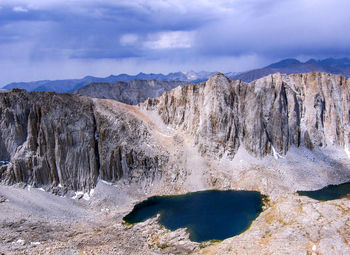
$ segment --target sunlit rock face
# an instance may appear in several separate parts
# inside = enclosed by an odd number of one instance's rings
[[[349,254],[349,198],[344,198],[321,202],[296,194],[297,190],[316,190],[328,185],[348,182],[350,178],[349,113],[349,81],[342,77],[323,73],[311,73],[292,75],[273,74],[251,83],[230,80],[221,74],[214,75],[207,82],[174,89],[155,99],[149,99],[135,107],[112,100],[91,98],[74,94],[63,94],[17,90],[0,93],[0,178],[2,183],[18,185],[12,187],[0,185],[0,197],[3,246],[11,253],[20,246],[29,254],[86,252],[136,254],[256,254],[256,250],[268,254],[279,252],[297,254],[314,253],[326,254],[331,250],[338,254]],[[179,194],[208,189],[257,191],[269,197],[263,210],[245,232],[218,243],[208,243],[203,246],[191,241],[185,229],[171,231],[161,227],[157,217],[131,226],[123,223],[122,218],[130,212],[135,203],[156,195]],[[44,217],[52,224],[53,234],[36,221],[36,217],[41,222]],[[36,235],[52,239],[35,247],[30,244],[41,240],[31,239]],[[51,191],[66,197],[55,196],[42,190]],[[67,228],[62,228],[62,216],[67,223]],[[23,238],[22,226],[30,239]],[[80,218],[80,225],[71,224],[75,220]],[[22,219],[28,219],[27,225]],[[50,220],[54,216],[59,218]]]
[[[350,148],[349,87],[350,82],[343,77],[324,73],[315,73],[288,75],[273,74],[250,83],[239,81],[232,81],[219,72],[206,82],[200,84],[178,87],[157,98],[149,99],[137,106],[126,105],[112,100],[93,99],[75,94],[62,94],[38,92],[28,93],[22,90],[0,93],[0,161],[5,162],[0,165],[0,177],[4,182],[11,184],[19,182],[53,189],[60,186],[67,190],[89,190],[96,185],[98,179],[114,182],[121,180],[146,187],[161,179],[166,183],[170,180],[180,183],[190,176],[193,169],[185,166],[184,153],[181,146],[190,138],[195,142],[195,150],[205,157],[219,159],[225,156],[233,160],[239,149],[243,148],[254,157],[261,158],[268,155],[273,155],[278,158],[286,154],[292,146],[312,149],[330,146]],[[170,130],[176,131],[177,136],[169,137],[159,129],[162,124]],[[160,122],[155,124],[147,112],[156,112]]]
[[[241,145],[254,155],[260,157],[273,153],[277,155],[282,155],[286,153],[291,145],[304,146],[310,149],[332,145],[349,147],[350,136],[349,115],[349,81],[343,77],[324,73],[309,73],[307,74],[284,75],[278,74],[270,75],[250,83],[239,81],[232,81],[221,74],[214,75],[205,83],[183,87],[179,87],[162,95],[160,98],[150,99],[140,106],[146,109],[156,109],[165,123],[170,124],[175,128],[184,130],[194,136],[202,154],[209,154],[221,156],[227,153],[233,157]]]

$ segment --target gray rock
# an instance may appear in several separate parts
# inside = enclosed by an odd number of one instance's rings
[[[109,106],[109,102],[103,101],[94,101],[89,98],[71,94],[62,94],[39,92],[28,92],[16,89],[9,93],[0,94],[0,159],[11,163],[0,166],[0,179],[7,184],[22,183],[29,184],[35,187],[43,187],[47,190],[52,190],[58,193],[57,189],[87,191],[95,186],[98,178],[108,181],[116,181],[123,177],[127,180],[133,181],[144,179],[144,176],[155,178],[166,157],[164,153],[155,151],[147,152],[140,143],[148,139],[146,126],[133,115],[128,113],[128,109],[117,103],[115,107]]]
[[[209,154],[220,157],[227,153],[232,158],[242,144],[253,155],[260,157],[274,153],[285,154],[291,145],[300,146],[305,146],[310,149],[332,145],[345,146],[349,147],[350,142],[349,95],[349,81],[341,76],[322,73],[315,73],[288,75],[274,74],[250,83],[239,81],[232,81],[220,73],[213,76],[205,83],[178,88],[166,93],[159,98],[148,100],[139,107],[149,110],[157,110],[164,122],[171,125],[176,129],[181,129],[191,134],[196,140],[202,154]]]
[[[128,82],[102,83],[98,83],[96,82],[82,87],[78,89],[75,93],[82,95],[91,97],[95,98],[112,99],[128,104],[134,105],[143,102],[148,98],[153,98],[161,96],[165,92],[179,86],[184,86],[189,84],[189,82],[179,81],[170,81],[148,80],[132,80]]]
[[[148,187],[157,180],[171,176],[182,176],[186,172],[177,164],[182,152],[178,151],[169,152],[163,148],[172,144],[170,139],[166,146],[156,139],[157,127],[140,109],[157,111],[164,123],[193,137],[201,154],[209,157],[220,158],[226,154],[233,159],[241,145],[255,157],[284,155],[291,146],[305,147],[310,149],[332,145],[350,148],[349,83],[344,77],[321,73],[304,74],[290,75],[273,74],[251,83],[230,80],[222,74],[216,74],[204,83],[180,87],[165,93],[160,98],[150,99],[136,107],[110,100],[94,99],[74,94],[61,94],[41,92],[30,92],[16,89],[11,92],[0,94],[0,160],[7,163],[0,166],[0,179],[7,184],[22,183],[46,189],[58,194],[71,190],[88,191],[96,185],[98,179],[114,182],[121,181],[125,185],[136,183],[138,187]]]
[[[0,203],[3,203],[7,201],[7,200],[4,196],[0,195]]]

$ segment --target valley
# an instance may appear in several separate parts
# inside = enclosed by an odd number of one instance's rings
[[[286,75],[276,73],[252,82],[232,81],[218,72],[206,82],[179,87],[133,106],[108,99],[91,98],[75,94],[61,94],[50,92],[28,92],[17,89],[0,94],[0,160],[6,162],[0,166],[1,221],[3,232],[0,237],[0,251],[6,254],[240,254],[256,254],[256,250],[264,254],[326,254],[331,249],[336,255],[349,253],[350,200],[346,197],[322,202],[296,194],[301,190],[316,190],[328,185],[348,182],[350,178],[350,162],[347,149],[350,145],[350,80],[338,75],[315,73]],[[126,224],[122,219],[139,202],[155,195],[173,195],[213,189],[259,191],[269,199],[262,212],[244,233],[218,242],[193,243],[184,229],[169,231],[159,224],[156,218],[132,225]]]

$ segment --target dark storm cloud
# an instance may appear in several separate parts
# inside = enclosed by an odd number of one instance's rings
[[[4,41],[21,40],[26,38],[27,41],[35,44],[30,55],[38,59],[42,56],[43,58],[47,58],[48,49],[62,49],[62,54],[67,54],[70,50],[69,57],[77,58],[123,58],[147,55],[147,49],[143,49],[141,42],[146,41],[149,34],[165,31],[183,31],[194,30],[204,25],[210,20],[209,16],[205,16],[198,12],[187,12],[186,15],[179,15],[176,9],[165,8],[163,9],[152,9],[148,6],[140,5],[110,4],[91,4],[81,5],[77,11],[73,6],[58,5],[59,8],[46,8],[37,10],[33,10],[29,8],[24,11],[14,11],[14,6],[5,6],[1,11],[0,31]],[[121,37],[127,33],[132,33],[138,36],[139,40],[132,45],[125,46],[120,43]],[[28,31],[32,31],[36,24],[44,23],[49,24],[40,31],[35,30],[32,35],[28,35]],[[9,34],[7,30],[9,25],[12,30]]]
[[[46,12],[33,10],[29,12],[30,11],[15,11],[14,8],[16,7],[12,7],[6,6],[7,7],[3,7],[0,9],[1,17],[0,22],[0,26],[5,26],[3,25],[14,23],[12,22],[29,21],[36,21],[49,20],[53,20],[54,18],[55,17]]]
[[[208,34],[212,35],[212,39],[206,40],[204,44],[198,44],[201,54],[220,55],[243,55],[249,52],[268,57],[293,57],[301,55],[326,56],[343,55],[350,56],[350,34],[345,31],[350,31],[350,23],[346,21],[348,16],[347,11],[350,6],[350,1],[327,1],[323,0],[317,1],[290,1],[250,1],[241,7],[237,7],[238,12],[232,12],[230,16],[226,16],[204,28],[198,37],[198,41],[202,41]]]
[[[286,0],[282,1],[270,0],[200,0],[196,1],[174,0],[143,0],[125,1],[99,0],[69,1],[49,0],[45,1],[23,0],[2,0],[0,6],[0,84],[13,80],[46,78],[67,77],[90,74],[105,75],[109,73],[147,71],[162,72],[192,69],[198,70],[203,69],[227,71],[238,71],[287,57],[311,57],[320,58],[325,57],[350,56],[350,22],[347,22],[350,4],[349,0]]]

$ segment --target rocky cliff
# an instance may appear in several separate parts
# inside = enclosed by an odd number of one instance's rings
[[[28,93],[22,90],[13,90],[12,92],[0,94],[0,159],[3,163],[0,167],[0,179],[9,184],[24,183],[36,186],[43,186],[47,189],[72,190],[88,190],[94,187],[98,178],[108,181],[116,181],[124,177],[126,181],[134,179],[146,179],[150,174],[154,179],[165,160],[166,156],[163,152],[146,151],[141,145],[149,139],[149,132],[146,124],[133,114],[128,113],[128,109],[116,102],[112,105],[102,100],[95,102],[90,98],[69,94],[62,94],[38,92]],[[112,115],[107,111],[113,111]]]
[[[349,81],[343,77],[324,73],[315,73],[288,75],[282,75],[278,73],[260,79],[250,83],[230,80],[222,74],[216,74],[204,83],[177,88],[164,94],[159,98],[147,100],[141,107],[148,110],[156,110],[164,122],[176,129],[181,129],[191,134],[195,139],[201,153],[220,157],[227,154],[233,157],[240,146],[244,146],[250,153],[260,157],[273,153],[277,155],[286,153],[291,146],[304,146],[310,149],[332,145],[337,145],[348,148],[350,143],[350,100]]]
[[[214,159],[228,156],[232,161],[241,146],[257,158],[272,154],[277,158],[285,154],[291,147],[322,148],[332,145],[344,148],[350,148],[350,81],[343,77],[322,73],[310,73],[308,74],[284,75],[278,74],[270,75],[251,83],[230,80],[222,74],[216,74],[206,82],[196,85],[183,86],[167,92],[158,98],[150,99],[136,107],[119,103],[112,100],[94,99],[74,94],[62,94],[16,90],[0,94],[0,177],[2,181],[11,184],[20,182],[53,190],[88,190],[94,187],[98,179],[114,182],[121,180],[125,183],[135,183],[149,186],[156,180],[175,180],[182,183],[187,177],[195,182],[199,180],[193,173],[195,168],[200,168],[199,175],[204,168],[210,168],[210,164],[200,157],[193,154],[192,147],[187,147],[185,154],[182,146],[190,139],[194,139],[199,154]],[[174,130],[174,135],[167,135],[167,130]]]
[[[147,80],[132,80],[128,82],[102,83],[92,83],[83,87],[79,88],[75,93],[82,95],[91,97],[96,98],[111,99],[128,104],[133,105],[143,102],[148,98],[153,98],[161,96],[165,92],[179,86],[184,86],[189,84],[189,82],[179,81],[169,81]]]

